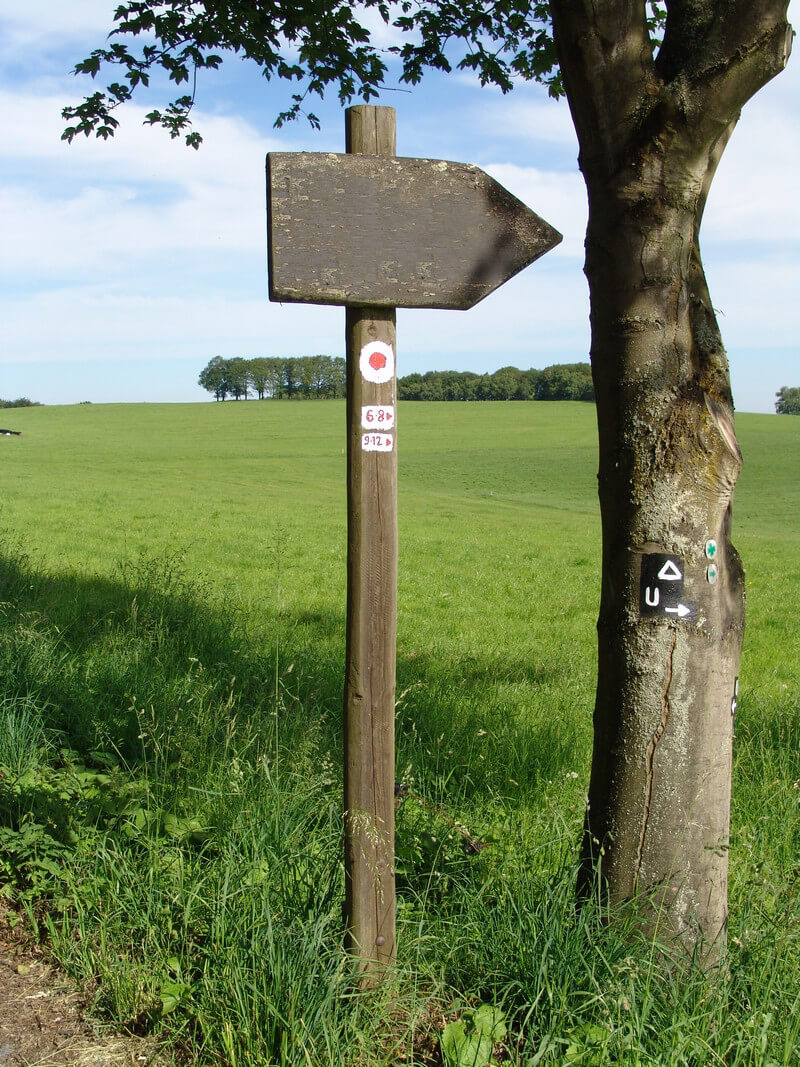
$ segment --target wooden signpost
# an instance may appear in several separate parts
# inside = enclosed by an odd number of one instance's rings
[[[389,107],[359,106],[346,110],[346,154],[272,153],[267,158],[267,186],[270,300],[344,305],[346,309],[347,405],[347,626],[344,708],[344,812],[347,938],[365,983],[375,982],[395,954],[394,812],[394,736],[397,587],[397,419],[395,349],[395,308],[404,307],[467,309],[554,246],[562,236],[477,167],[443,161],[395,158],[395,111]]]

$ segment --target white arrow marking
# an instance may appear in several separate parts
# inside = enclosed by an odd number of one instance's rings
[[[681,572],[672,560],[668,560],[662,567],[657,576],[659,580],[671,581],[680,580],[683,576]]]
[[[682,619],[691,613],[691,608],[690,608],[683,604],[678,604],[677,607],[666,607],[664,612],[677,614]]]

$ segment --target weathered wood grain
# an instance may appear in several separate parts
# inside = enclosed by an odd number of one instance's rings
[[[366,381],[358,363],[363,346],[379,341],[395,349],[395,309],[346,309],[348,504],[347,634],[344,703],[344,807],[347,940],[366,986],[377,982],[395,955],[394,798],[395,750],[395,687],[398,537],[397,532],[397,475],[396,426],[391,432],[393,447],[390,452],[363,451],[361,413],[365,405],[396,406],[396,376],[383,383]],[[395,143],[395,117],[393,108],[357,106],[346,110],[347,145],[350,152],[393,154]]]
[[[437,160],[387,157],[361,154],[271,153],[267,158],[269,273],[271,300],[356,306],[468,309],[559,242],[562,235],[476,166]]]

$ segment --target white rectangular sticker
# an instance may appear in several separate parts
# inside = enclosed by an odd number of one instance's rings
[[[395,418],[394,407],[390,405],[369,405],[361,407],[361,427],[367,430],[389,430],[394,428],[395,422]]]
[[[391,452],[393,449],[393,435],[381,433],[367,433],[362,435],[362,451]]]

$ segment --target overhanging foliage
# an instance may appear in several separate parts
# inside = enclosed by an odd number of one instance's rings
[[[516,79],[536,80],[546,85],[554,97],[563,92],[552,36],[548,4],[542,0],[502,0],[493,4],[483,0],[386,3],[382,0],[364,0],[354,7],[342,0],[322,4],[309,0],[294,3],[289,0],[203,0],[147,0],[118,5],[108,43],[75,65],[74,73],[97,77],[106,68],[119,68],[120,76],[76,105],[64,108],[62,116],[70,122],[62,136],[70,142],[79,133],[108,139],[120,124],[114,112],[163,71],[171,82],[188,89],[164,107],[150,110],[145,122],[164,127],[174,138],[183,135],[188,145],[198,148],[203,137],[191,127],[190,113],[196,98],[198,72],[219,68],[227,55],[256,62],[266,79],[280,78],[297,84],[289,106],[276,117],[277,127],[303,113],[315,127],[320,119],[305,107],[308,100],[334,87],[341,103],[372,100],[385,85],[390,60],[401,61],[400,83],[417,84],[427,69],[475,71],[482,82],[509,92]],[[375,13],[383,23],[407,36],[403,43],[381,49],[375,44],[368,24]]]

